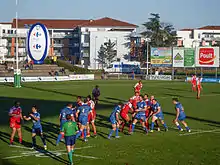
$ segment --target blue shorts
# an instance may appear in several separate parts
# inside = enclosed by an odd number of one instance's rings
[[[32,127],[32,133],[39,134],[43,133],[42,127],[40,127],[36,128]]]
[[[115,118],[114,117],[110,117],[109,122],[110,120],[111,124],[116,124],[117,122]]]
[[[179,121],[181,121],[185,120],[186,116],[184,113],[183,115],[179,115],[178,118]]]
[[[67,121],[65,120],[61,120],[60,123],[60,132],[62,130],[63,124]]]
[[[140,120],[142,120],[144,123],[146,120],[146,115],[142,115],[136,114],[135,117],[135,119]]]
[[[74,135],[70,136],[65,136],[64,139],[65,137],[65,142],[66,146],[73,146],[75,144],[76,136]]]
[[[153,116],[157,117],[159,120],[164,120],[164,118],[163,113],[159,113]]]
[[[82,116],[84,117],[79,117],[79,121],[82,125],[86,126],[88,122],[88,117],[86,117]]]

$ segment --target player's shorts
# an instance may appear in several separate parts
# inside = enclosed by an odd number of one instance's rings
[[[82,125],[86,126],[88,122],[88,117],[86,117],[82,116],[84,117],[79,117],[79,121]]]
[[[91,113],[88,115],[88,122],[90,123],[94,121],[95,121],[96,116],[96,112],[94,110],[93,113],[93,117]]]
[[[156,119],[163,120],[164,120],[164,117],[162,113],[158,113],[158,114],[152,116],[155,117]]]
[[[145,113],[146,117],[148,117],[150,116],[150,112],[151,112],[148,108],[148,111],[147,109]]]
[[[63,124],[67,121],[65,120],[61,120],[60,123],[60,132],[62,130],[63,126]]]
[[[144,122],[146,121],[146,116],[144,115],[136,114],[135,117],[135,119],[140,120]]]
[[[178,120],[181,121],[185,120],[186,116],[185,114],[181,114],[178,116]]]
[[[125,113],[121,113],[120,116],[121,116],[123,120],[127,120],[128,116],[129,115]]]
[[[110,117],[109,120],[111,123],[112,124],[116,124],[117,122],[115,118],[116,117]]]
[[[19,123],[15,121],[11,121],[10,124],[10,128],[20,129],[21,127],[21,123]]]
[[[64,139],[65,137],[65,142],[66,146],[73,146],[75,144],[76,136],[74,135],[70,136],[65,136]]]
[[[42,127],[34,128],[33,126],[32,131],[32,133],[39,134],[43,133]]]

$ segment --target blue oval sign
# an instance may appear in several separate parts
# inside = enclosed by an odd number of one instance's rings
[[[27,50],[29,57],[33,60],[35,64],[42,64],[47,56],[49,52],[50,42],[49,32],[48,32],[47,28],[43,24],[37,23],[33,25],[32,26],[29,31],[27,41]]]

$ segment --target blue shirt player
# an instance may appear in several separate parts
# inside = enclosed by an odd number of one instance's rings
[[[56,144],[57,146],[61,140],[62,139],[64,138],[64,135],[62,131],[61,132],[64,123],[67,122],[66,115],[69,115],[73,118],[70,120],[74,121],[73,110],[73,106],[70,102],[68,105],[67,103],[67,106],[61,110],[59,118],[60,122],[60,132],[57,139]]]
[[[110,139],[114,131],[116,131],[116,135],[115,138],[119,138],[118,134],[119,130],[119,127],[121,122],[119,118],[120,114],[119,116],[122,107],[123,105],[123,103],[118,103],[118,105],[114,107],[114,109],[111,114],[109,118],[110,121],[112,125],[112,128],[108,136],[108,139]]]
[[[175,125],[176,125],[179,130],[179,131],[183,131],[183,130],[178,122],[179,121],[184,125],[187,131],[187,132],[191,132],[191,131],[186,122],[185,121],[186,116],[184,110],[183,106],[182,105],[178,100],[177,98],[173,98],[172,100],[174,105],[175,105],[176,115],[176,117],[173,121]]]
[[[150,132],[153,132],[154,128],[154,124],[157,119],[159,119],[164,127],[166,132],[167,130],[168,132],[168,128],[165,122],[164,121],[164,116],[160,105],[155,98],[154,100],[153,98],[152,103],[152,110],[151,115],[152,113],[152,119],[151,128]]]
[[[146,115],[147,105],[145,101],[144,102],[144,98],[141,94],[139,97],[140,101],[137,104],[137,109],[135,110],[136,114],[133,121],[132,126],[132,128],[130,134],[132,134],[134,132],[135,126],[138,121],[142,121],[141,123],[144,131],[147,133],[148,133],[148,129],[146,127],[146,123],[145,125],[146,119]]]
[[[37,134],[40,135],[42,141],[44,145],[44,149],[47,150],[47,148],[45,138],[43,134],[42,126],[41,123],[40,118],[40,114],[36,111],[38,110],[37,106],[33,105],[35,106],[32,106],[32,112],[29,116],[29,117],[24,116],[24,119],[28,121],[28,120],[32,120],[33,124],[32,129],[32,148],[35,148],[36,146],[36,136]]]
[[[78,108],[77,112],[76,113],[76,117],[77,117],[80,124],[80,131],[77,133],[76,138],[78,138],[81,134],[83,131],[84,138],[84,142],[85,142],[89,141],[86,138],[87,133],[87,129],[89,125],[88,121],[88,117],[89,113],[92,113],[92,111],[91,107],[87,104],[87,100],[85,99],[83,104],[79,107]]]

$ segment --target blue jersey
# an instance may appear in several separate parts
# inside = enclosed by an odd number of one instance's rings
[[[138,102],[137,105],[137,109],[142,110],[146,110],[147,105],[145,101],[140,101],[142,102]],[[136,114],[140,115],[145,115],[145,111],[141,111]]]
[[[92,110],[90,106],[86,104],[84,104],[78,108],[79,116],[79,118],[85,118],[83,117],[88,118],[88,115],[91,111],[92,113]]]
[[[156,104],[152,104],[152,109],[155,114],[158,110],[158,108],[160,108],[160,112],[158,113],[162,113],[162,110],[160,104],[157,102]]]
[[[68,114],[72,116],[73,116],[73,112],[71,108],[65,107],[65,108],[61,110],[60,115],[60,121],[67,121],[66,116]]]
[[[179,111],[179,116],[184,116],[185,114],[182,104],[178,102],[175,106],[176,110],[178,107]]]
[[[115,119],[116,119],[116,114],[119,113],[120,113],[121,109],[121,107],[120,106],[116,106],[112,112],[110,116],[110,118]]]
[[[37,121],[33,119],[33,117],[29,117],[32,118],[33,125],[34,130],[35,129],[37,128],[41,128],[41,126],[40,115],[37,111],[36,113],[32,113],[35,118],[39,119]]]

